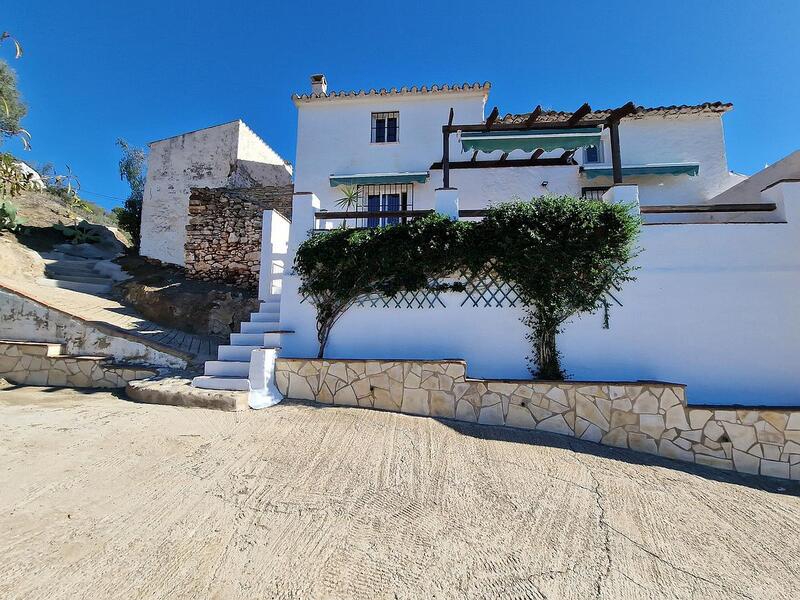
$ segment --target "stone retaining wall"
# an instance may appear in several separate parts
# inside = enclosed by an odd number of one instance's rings
[[[231,283],[250,289],[257,289],[260,264],[262,216],[264,210],[275,209],[290,220],[293,189],[292,185],[237,189],[223,188],[193,188],[189,200],[189,223],[186,227],[185,258],[186,275],[191,278]]]
[[[158,372],[154,369],[150,370],[134,365],[111,364],[101,357],[50,356],[45,345],[8,342],[0,342],[0,376],[11,383],[23,385],[60,386],[79,388],[123,388],[131,381],[151,377]]]
[[[687,407],[683,385],[655,382],[547,382],[500,380],[476,380],[466,378],[466,363],[456,360],[429,361],[333,360],[279,358],[276,367],[276,386],[287,397],[337,405],[354,406],[557,433],[595,442],[723,469],[800,480],[800,409]]]

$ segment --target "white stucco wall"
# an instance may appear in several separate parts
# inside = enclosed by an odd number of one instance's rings
[[[330,187],[329,178],[330,174],[341,174],[427,171],[431,164],[442,159],[442,127],[447,121],[450,108],[454,109],[454,123],[477,123],[483,119],[484,95],[481,90],[456,93],[408,96],[396,95],[376,97],[335,99],[298,104],[297,150],[295,168],[295,190],[315,193],[319,197],[322,209],[335,210],[335,202],[341,195],[339,189]],[[398,143],[371,144],[371,118],[372,112],[400,111]],[[433,171],[427,184],[414,184],[414,208],[433,208],[433,190],[442,185],[441,171]],[[458,145],[455,136],[451,136],[451,155],[457,155]]]
[[[185,228],[188,222],[188,204],[190,189],[194,187],[247,187],[253,185],[283,185],[291,182],[291,168],[240,120],[154,142],[149,145],[148,170],[142,209],[141,254],[172,264],[184,265]]]
[[[298,121],[295,190],[316,193],[323,209],[336,210],[335,201],[342,195],[338,189],[330,187],[328,177],[333,174],[427,171],[432,163],[441,161],[442,149],[441,127],[447,120],[450,107],[454,107],[455,123],[480,123],[484,117],[483,92],[438,95],[385,96],[298,101]],[[624,119],[620,126],[622,165],[657,163],[696,162],[700,164],[699,175],[626,177],[626,183],[639,184],[641,205],[706,203],[721,192],[741,181],[741,176],[728,172],[722,121],[720,114],[666,116],[653,115]],[[575,167],[527,167],[492,169],[451,169],[451,186],[458,187],[463,208],[483,208],[491,202],[505,201],[514,197],[529,198],[544,194],[579,194],[583,187],[611,186],[611,177],[588,178]],[[370,144],[371,112],[399,111],[399,143]],[[442,185],[442,170],[432,170],[427,184],[414,184],[414,209],[433,208],[433,191]],[[469,161],[472,153],[463,153],[456,135],[451,135],[450,161]],[[609,132],[603,131],[604,164],[611,165]],[[479,160],[499,159],[502,152],[479,155]],[[529,153],[514,151],[507,158],[529,158]],[[558,157],[562,150],[545,153],[541,157]],[[583,153],[580,149],[575,156],[578,162],[583,162]]]
[[[797,365],[800,360],[800,222],[800,184],[783,183],[771,189],[765,201],[786,202],[787,223],[675,225],[644,226],[640,240],[643,251],[638,260],[637,281],[626,285],[618,297],[624,306],[612,308],[610,330],[602,329],[602,315],[585,316],[568,323],[558,341],[567,370],[574,379],[628,380],[651,379],[687,384],[689,402],[800,405]],[[530,352],[519,309],[461,306],[462,294],[445,294],[445,307],[410,309],[353,307],[339,320],[331,335],[326,355],[332,358],[464,358],[470,375],[478,377],[528,378],[525,359]],[[317,356],[313,306],[298,301],[296,276],[284,277],[280,323],[296,333],[283,337],[282,357]]]

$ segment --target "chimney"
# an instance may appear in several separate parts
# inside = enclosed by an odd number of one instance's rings
[[[313,95],[321,95],[326,93],[327,89],[327,82],[324,74],[315,74],[311,76],[311,86]]]

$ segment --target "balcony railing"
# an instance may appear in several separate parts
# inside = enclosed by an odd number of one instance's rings
[[[645,205],[640,207],[640,214],[710,213],[731,212],[771,212],[777,209],[776,203],[751,203],[749,204],[707,204],[685,205]],[[387,224],[385,219],[397,219],[397,222],[404,222],[434,213],[433,209],[423,210],[389,211],[315,211],[315,218],[319,221],[335,221],[346,222],[355,220],[366,224],[370,219],[377,219],[378,223],[375,227]],[[486,217],[487,209],[460,209],[459,218],[479,218]],[[317,230],[325,230],[327,227],[317,227]],[[363,226],[355,228],[369,228]]]

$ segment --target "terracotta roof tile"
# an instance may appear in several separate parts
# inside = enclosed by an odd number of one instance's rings
[[[397,87],[354,91],[331,91],[324,94],[292,94],[292,100],[296,103],[314,101],[322,101],[336,99],[373,97],[378,96],[444,94],[452,93],[475,92],[480,91],[487,95],[491,87],[491,83],[487,81],[482,84],[478,82],[472,83],[435,85],[429,86],[418,86],[395,88]]]
[[[642,118],[648,116],[678,116],[696,114],[720,114],[733,109],[733,104],[720,102],[708,102],[703,104],[693,105],[677,105],[654,107],[637,106],[637,112],[625,118]],[[543,111],[535,122],[546,123],[567,121],[573,113],[560,111]],[[507,114],[501,118],[497,119],[496,123],[511,124],[518,124],[526,121],[530,113],[522,114]],[[585,121],[602,120],[608,117],[613,109],[600,109],[588,113],[578,124]]]

